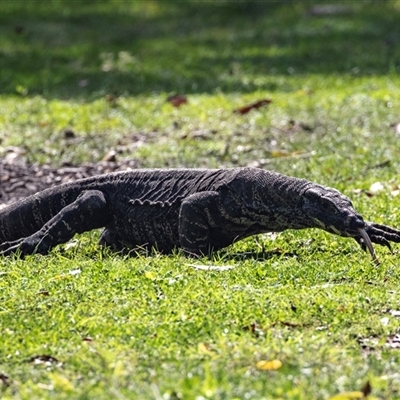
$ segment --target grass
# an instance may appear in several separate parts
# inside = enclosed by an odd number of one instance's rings
[[[0,155],[5,155],[16,145],[29,162],[54,164],[97,162],[113,149],[119,158],[135,158],[142,167],[207,167],[255,165],[306,178],[337,188],[352,198],[357,209],[368,219],[400,227],[400,200],[391,193],[398,187],[399,148],[397,127],[400,109],[398,2],[347,2],[345,12],[327,16],[311,15],[312,2],[251,3],[141,2],[97,1],[77,2],[54,1],[4,2],[0,3]],[[88,233],[42,257],[0,259],[0,394],[3,399],[110,399],[327,399],[338,393],[361,390],[368,381],[373,389],[370,398],[400,399],[398,334],[400,302],[397,248],[393,255],[379,247],[380,268],[350,240],[311,230],[246,240],[217,254],[213,259],[187,260],[179,254],[124,257],[97,249],[98,232]],[[273,99],[270,105],[245,115],[233,114],[234,109],[265,97]],[[165,100],[172,93],[186,94],[189,102],[176,109]],[[283,366],[276,370],[261,370],[259,361],[281,360]],[[383,191],[370,197],[364,194],[374,182],[383,182]],[[227,271],[197,270],[193,265],[232,266]],[[64,130],[73,129],[75,138],[65,138]]]

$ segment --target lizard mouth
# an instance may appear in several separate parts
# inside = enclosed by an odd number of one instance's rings
[[[356,237],[357,236],[361,236],[366,248],[369,252],[371,256],[374,263],[378,266],[380,263],[377,257],[371,240],[368,234],[365,229],[366,225],[362,217],[358,215],[352,215],[347,219],[346,224],[347,225],[346,229],[346,233],[350,236]]]

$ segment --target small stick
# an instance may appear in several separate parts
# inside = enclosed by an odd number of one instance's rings
[[[377,257],[371,241],[365,229],[360,228],[359,231],[365,243],[365,244],[369,251],[376,266],[379,266],[380,264],[380,263]]]

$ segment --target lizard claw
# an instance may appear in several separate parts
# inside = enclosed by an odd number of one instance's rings
[[[380,224],[368,223],[365,229],[372,242],[389,247],[390,249],[390,242],[395,242],[400,243],[400,230],[395,229],[385,225]]]
[[[365,232],[366,232],[371,242],[388,247],[392,253],[392,248],[390,242],[395,242],[400,243],[400,230],[395,229],[385,225],[372,223],[367,223],[365,228]],[[355,239],[360,245],[363,250],[367,252],[367,244],[364,238],[360,235],[355,237]]]
[[[29,238],[23,238],[13,241],[9,242],[5,242],[0,245],[0,256],[9,256],[13,254],[18,254],[22,259],[27,255],[37,252],[40,253],[38,244],[33,240]]]

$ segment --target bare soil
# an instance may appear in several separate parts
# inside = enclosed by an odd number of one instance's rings
[[[138,160],[128,160],[116,162],[109,162],[89,163],[76,166],[70,165],[66,165],[59,168],[55,168],[49,165],[44,165],[30,164],[18,158],[6,158],[0,158],[0,209],[13,202],[50,187],[63,183],[92,176],[121,170],[134,169],[138,168]]]

